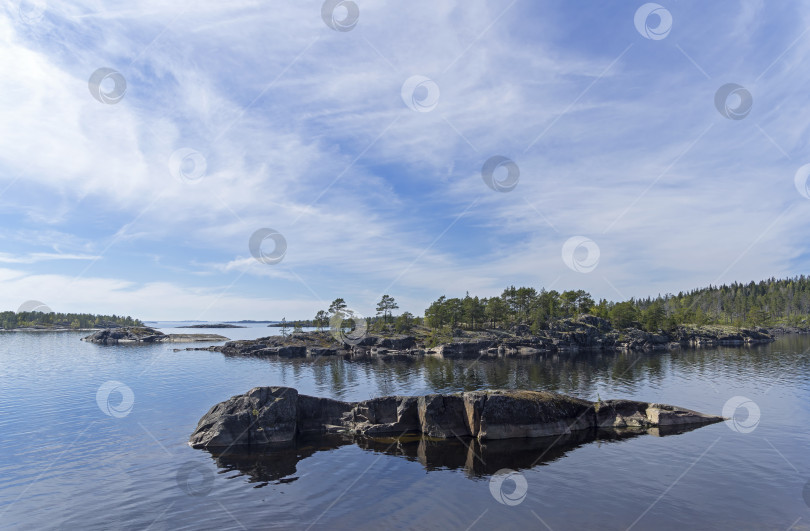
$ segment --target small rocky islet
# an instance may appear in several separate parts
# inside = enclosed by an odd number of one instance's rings
[[[80,339],[84,341],[104,345],[133,344],[144,344],[168,342],[173,343],[200,342],[216,342],[227,341],[229,338],[216,334],[166,334],[149,327],[120,327],[100,330]]]
[[[367,437],[400,437],[411,433],[439,439],[472,438],[482,441],[569,435],[573,432],[602,429],[645,429],[703,425],[719,422],[724,418],[669,405],[627,400],[601,400],[594,402],[550,392],[517,390],[472,391],[452,394],[432,394],[420,396],[385,396],[359,402],[348,402],[299,394],[296,389],[288,387],[257,387],[213,406],[200,420],[188,441],[193,448],[226,449],[237,447],[269,447],[291,444],[301,437],[328,434],[343,434]]]

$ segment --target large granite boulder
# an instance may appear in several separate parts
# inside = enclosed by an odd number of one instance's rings
[[[334,348],[318,347],[307,347],[307,351],[306,356],[312,358],[316,358],[326,356],[334,356],[338,354],[338,350]]]
[[[564,434],[594,426],[594,410],[591,402],[554,393],[513,390],[503,391],[481,391],[464,393],[464,397],[468,423],[472,431],[479,439],[503,439],[525,437],[535,437]]]
[[[229,447],[233,445],[253,445],[292,442],[298,432],[298,391],[287,387],[256,387],[244,394],[235,396],[212,407],[200,420],[189,441],[192,447]]]
[[[421,431],[421,425],[418,410],[418,401],[417,397],[388,396],[369,400],[357,403],[346,416],[344,424],[349,427],[351,432],[370,436],[395,435]]]
[[[491,340],[480,340],[478,341],[454,342],[441,345],[429,350],[429,353],[448,359],[463,359],[476,358],[487,354],[488,349],[498,346],[497,341]]]
[[[464,399],[462,395],[450,395],[432,394],[418,397],[418,410],[421,432],[429,436],[444,438],[470,436],[472,433],[468,424]]]
[[[434,394],[417,397],[389,396],[358,402],[349,402],[299,395],[295,389],[283,387],[257,387],[245,394],[236,396],[211,408],[200,421],[189,442],[192,447],[218,448],[292,442],[298,435],[340,433],[370,436],[397,435],[416,433],[438,438],[474,437],[480,440],[495,440],[563,435],[582,430],[605,428],[657,428],[682,425],[698,425],[717,422],[723,418],[667,405],[625,400],[609,400],[594,403],[556,393],[514,390],[476,391],[452,394]]]
[[[298,358],[305,357],[307,353],[307,347],[299,345],[295,345],[293,346],[289,346],[277,347],[277,353],[279,357],[288,358]]]
[[[299,434],[306,433],[320,433],[328,431],[333,431],[337,428],[342,428],[343,416],[352,411],[354,404],[327,398],[313,397],[306,395],[298,395],[297,425]],[[294,390],[290,388],[284,388]]]

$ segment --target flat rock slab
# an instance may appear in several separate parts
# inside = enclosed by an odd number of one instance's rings
[[[297,390],[287,387],[257,387],[242,395],[235,396],[212,407],[200,420],[189,440],[191,446],[197,448],[224,448],[293,442],[299,436],[315,434],[341,433],[374,437],[395,436],[414,433],[436,438],[451,438],[472,437],[481,440],[495,440],[552,436],[603,428],[665,428],[671,426],[696,426],[722,421],[724,418],[669,405],[625,400],[591,402],[557,393],[515,390],[476,391],[452,394],[434,394],[416,397],[400,396],[387,396],[359,402],[347,402],[298,394]]]

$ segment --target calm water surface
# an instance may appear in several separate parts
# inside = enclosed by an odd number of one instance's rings
[[[256,529],[260,528],[549,529],[810,529],[810,337],[789,335],[768,346],[645,354],[569,354],[535,359],[455,362],[431,359],[417,361],[273,360],[225,357],[216,352],[171,350],[179,345],[99,346],[78,341],[83,333],[0,333],[0,527],[17,529]],[[418,441],[348,443],[329,440],[313,441],[279,455],[220,458],[185,445],[199,418],[215,403],[259,385],[287,385],[309,394],[354,401],[387,394],[417,394],[491,388],[549,389],[589,399],[624,398],[670,403],[718,415],[731,397],[747,397],[760,413],[739,408],[736,425],[722,423],[671,436],[598,434],[557,441],[519,441],[481,446],[455,441],[440,445]],[[516,505],[500,504],[490,491],[492,473],[501,468],[517,469],[526,481],[526,497]],[[98,405],[96,392],[107,381],[119,381],[131,389],[132,405],[129,409],[117,390]],[[231,338],[259,337],[279,331],[257,324],[249,328],[218,331]],[[508,501],[516,483],[507,480],[502,487]]]

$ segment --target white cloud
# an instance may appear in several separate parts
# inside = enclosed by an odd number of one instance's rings
[[[508,283],[580,285],[602,297],[683,289],[712,282],[794,273],[802,252],[803,203],[759,236],[798,197],[792,188],[792,171],[805,162],[787,158],[805,149],[808,110],[801,95],[808,46],[799,42],[756,84],[753,80],[778,57],[784,47],[750,58],[730,55],[744,43],[724,41],[723,31],[751,32],[764,10],[745,8],[736,18],[713,12],[708,19],[681,8],[677,13],[677,42],[714,78],[707,80],[673,44],[676,31],[665,42],[640,42],[629,20],[615,30],[614,40],[588,43],[588,34],[566,43],[559,27],[568,15],[550,12],[542,17],[519,3],[507,12],[486,2],[361,6],[361,24],[351,33],[333,32],[321,22],[316,1],[270,8],[259,2],[195,3],[191,9],[143,0],[123,10],[100,10],[94,1],[51,6],[40,26],[22,25],[13,12],[0,22],[0,197],[5,210],[19,215],[0,235],[16,247],[0,254],[0,263],[37,263],[42,267],[53,259],[96,260],[124,264],[119,274],[139,279],[137,293],[147,292],[140,267],[190,305],[166,317],[187,318],[200,303],[186,292],[213,288],[213,283],[229,286],[235,277],[262,290],[268,283],[293,309],[313,295],[303,281],[326,299],[338,290],[355,289],[359,304],[369,306],[393,281],[412,312],[439,294],[498,293]],[[713,92],[729,75],[755,90],[755,113],[733,123],[713,110]],[[598,242],[604,257],[593,275],[572,275],[560,259],[560,247],[569,236],[583,234]],[[263,226],[279,230],[289,242],[282,268],[263,267],[246,255],[252,232]],[[128,93],[118,105],[102,105],[87,92],[89,73],[102,65],[119,69],[128,80]],[[415,73],[433,78],[441,90],[440,104],[430,113],[413,113],[400,100],[401,83]],[[514,192],[498,194],[485,187],[479,168],[492,154],[513,157],[521,169],[521,180]],[[176,148],[189,147],[205,155],[209,173],[197,185],[176,178],[167,166]],[[185,267],[210,288],[191,287],[177,275]],[[174,255],[154,261],[157,246]],[[444,236],[461,211],[478,201]]]
[[[14,255],[7,253],[0,253],[0,263],[6,263],[29,264],[46,261],[61,260],[97,260],[99,256],[79,254],[45,253],[33,253],[26,255]]]

